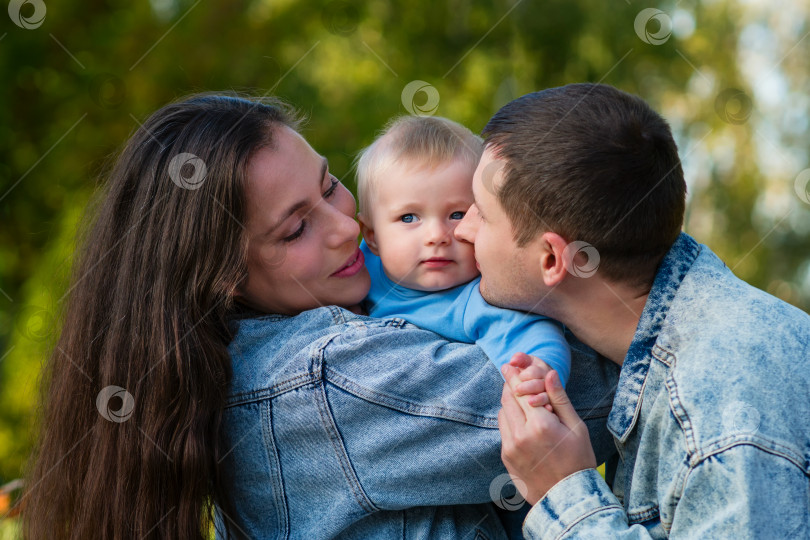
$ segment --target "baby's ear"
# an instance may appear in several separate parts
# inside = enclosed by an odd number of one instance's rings
[[[370,225],[370,221],[362,214],[358,214],[358,219],[360,226],[362,236],[372,253],[379,256],[374,231]]]

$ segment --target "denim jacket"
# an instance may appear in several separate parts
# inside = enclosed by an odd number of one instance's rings
[[[523,528],[527,538],[681,538],[786,539],[809,538],[810,516],[810,317],[805,313],[739,280],[709,249],[682,233],[660,266],[623,366],[608,424],[621,455],[612,493],[595,470],[580,471],[561,481],[530,511]]]
[[[274,315],[240,321],[230,349],[233,366],[232,386],[224,414],[222,429],[227,453],[220,464],[236,515],[224,515],[218,508],[218,523],[228,523],[232,538],[313,539],[329,538],[390,539],[476,538],[503,539],[507,537],[492,503],[513,493],[501,492],[505,470],[500,459],[500,438],[496,423],[504,379],[476,345],[454,343],[398,319],[372,319],[332,306],[308,311],[294,317]],[[586,418],[601,459],[616,453],[605,424],[620,370],[569,335],[579,369],[572,372],[569,390],[573,403]]]

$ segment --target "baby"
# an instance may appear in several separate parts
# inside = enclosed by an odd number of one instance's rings
[[[358,158],[359,221],[364,239],[361,246],[373,284],[364,304],[370,316],[378,317],[398,317],[455,341],[478,344],[499,369],[518,351],[537,357],[559,373],[564,385],[570,373],[570,352],[560,324],[545,317],[491,306],[484,301],[479,291],[479,274],[472,244],[455,239],[453,231],[473,202],[472,177],[483,149],[482,140],[466,128],[445,118],[408,116],[394,120]]]

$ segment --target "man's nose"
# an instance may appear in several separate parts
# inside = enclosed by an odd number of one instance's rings
[[[479,220],[477,209],[474,203],[468,210],[464,217],[455,228],[454,233],[456,239],[474,244],[476,231]]]

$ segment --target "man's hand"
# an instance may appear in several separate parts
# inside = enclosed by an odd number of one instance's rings
[[[597,467],[587,428],[578,416],[562,386],[558,374],[553,370],[548,373],[543,381],[545,388],[545,396],[554,412],[550,412],[544,407],[535,407],[528,403],[528,397],[517,397],[516,388],[522,384],[520,369],[510,365],[504,365],[502,369],[506,381],[502,396],[502,408],[499,414],[499,427],[502,439],[502,459],[510,474],[525,482],[527,493],[521,493],[530,504],[536,504],[557,482],[578,471]]]

